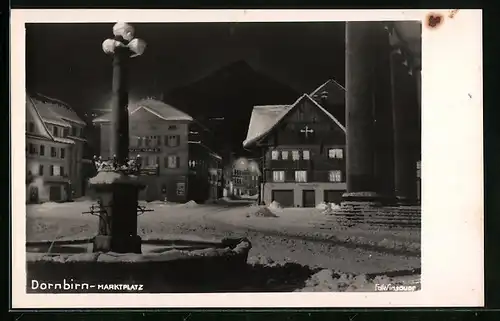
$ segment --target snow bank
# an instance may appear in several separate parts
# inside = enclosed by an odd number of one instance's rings
[[[267,208],[271,210],[276,210],[281,209],[283,208],[280,203],[276,202],[277,201],[272,201],[272,202]]]
[[[268,208],[267,207],[263,207],[257,210],[257,211],[253,213],[254,216],[261,217],[279,217]]]
[[[183,204],[180,204],[180,206],[190,208],[198,206],[199,204],[198,205],[195,201],[191,200]]]
[[[330,203],[320,202],[316,207],[316,209],[321,210],[323,214],[333,214],[334,211],[340,209],[340,206],[334,203]]]

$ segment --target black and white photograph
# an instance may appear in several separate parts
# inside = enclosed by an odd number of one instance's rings
[[[120,19],[103,22],[25,22],[25,115],[25,215],[25,243],[25,294],[176,293],[215,293],[410,292],[422,292],[423,205],[427,202],[424,183],[428,180],[423,145],[425,126],[423,119],[422,30],[434,28],[425,20],[280,21],[148,22]]]

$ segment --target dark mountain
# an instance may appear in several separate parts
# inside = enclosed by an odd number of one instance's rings
[[[203,78],[189,85],[175,89],[165,95],[164,101],[189,114],[213,130],[216,137],[216,150],[227,158],[229,151],[238,154],[244,153],[242,143],[246,136],[252,108],[256,105],[291,104],[299,97],[299,93],[291,88],[255,70],[245,61],[239,61],[226,66]]]

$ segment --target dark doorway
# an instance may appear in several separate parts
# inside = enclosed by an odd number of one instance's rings
[[[50,186],[49,193],[49,197],[50,201],[60,201],[61,199],[61,187],[59,186]]]
[[[314,207],[316,206],[315,201],[315,190],[303,190],[303,207]]]
[[[342,195],[344,192],[345,191],[337,190],[325,190],[324,193],[324,202],[327,203],[331,203],[340,204],[342,200]]]
[[[39,194],[38,187],[36,186],[31,186],[29,189],[29,202],[32,203],[38,203],[39,201]]]
[[[272,193],[272,201],[276,201],[277,202],[283,207],[293,207],[294,203],[293,190],[273,190]]]

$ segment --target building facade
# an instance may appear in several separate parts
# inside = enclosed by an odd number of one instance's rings
[[[86,125],[71,108],[64,102],[38,94],[26,94],[26,198],[28,203],[36,203],[48,201],[67,201],[82,196],[85,191],[85,179],[83,170],[87,162],[83,157],[83,152],[86,141],[84,134],[84,129]]]
[[[286,207],[313,207],[322,202],[331,202],[338,203],[346,189],[345,176],[345,128],[335,117],[308,95],[304,94],[293,105],[255,106],[252,112],[247,137],[243,144],[247,148],[256,148],[260,150],[262,155],[261,170],[263,174],[261,182],[261,199],[266,205],[275,201]]]
[[[241,157],[230,163],[228,172],[229,174],[229,188],[230,194],[239,197],[247,197],[257,195],[259,191],[259,183],[260,177],[259,160],[251,159],[245,157]]]
[[[152,99],[143,99],[129,108],[129,147],[130,157],[141,156],[143,173],[141,177],[146,186],[140,193],[139,198],[147,201],[158,200],[165,200],[173,202],[185,202],[191,200],[199,202],[213,198],[217,195],[216,188],[220,181],[219,158],[209,147],[203,144],[202,138],[204,134],[201,130],[199,125],[192,117],[173,107],[160,101]],[[93,123],[99,127],[100,133],[100,156],[106,159],[110,158],[110,148],[111,114],[106,114],[94,119]],[[195,135],[199,139],[195,141],[190,141]]]

